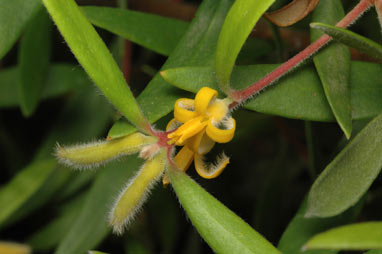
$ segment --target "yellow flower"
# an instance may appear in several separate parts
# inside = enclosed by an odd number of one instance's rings
[[[217,91],[204,86],[197,94],[194,100],[182,98],[176,101],[174,112],[175,118],[168,124],[166,132],[151,129],[151,135],[147,135],[137,132],[124,137],[81,145],[77,145],[66,147],[57,146],[56,155],[61,163],[80,169],[88,169],[102,165],[121,156],[137,153],[146,161],[131,180],[127,183],[115,201],[110,213],[109,220],[115,233],[122,233],[124,229],[132,220],[144,202],[152,188],[166,170],[175,166],[181,170],[186,171],[194,159],[196,171],[204,178],[213,178],[219,175],[229,162],[229,158],[223,154],[215,165],[206,165],[203,160],[203,156],[211,150],[216,142],[223,143],[229,142],[233,137],[236,126],[235,120],[230,115],[228,106],[230,101],[217,99]],[[175,145],[184,146],[173,159],[172,153]],[[169,177],[165,174],[162,179],[164,184],[169,183]]]
[[[218,94],[216,90],[207,87],[203,87],[196,95],[195,100],[184,98],[178,99],[175,104],[174,111],[174,117],[167,126],[169,144],[175,144],[183,147],[174,158],[174,161],[180,170],[186,171],[194,160],[195,167],[198,174],[204,178],[210,179],[218,176],[229,162],[229,158],[224,153],[218,159],[216,164],[206,165],[203,159],[203,155],[207,154],[213,147],[215,142],[224,143],[231,141],[234,135],[236,124],[235,120],[231,117],[228,106],[230,101],[224,99],[222,100],[217,98]],[[163,183],[168,185],[169,181],[167,176],[164,176]]]

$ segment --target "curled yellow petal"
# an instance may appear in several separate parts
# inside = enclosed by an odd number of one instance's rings
[[[209,137],[216,142],[221,143],[226,143],[232,140],[233,137],[235,132],[236,127],[236,123],[234,119],[231,117],[229,118],[224,120],[220,122],[217,122],[211,119],[208,123],[206,130],[206,132]]]
[[[181,98],[176,101],[174,108],[174,116],[177,121],[184,123],[191,119],[196,117],[198,115],[196,111],[194,109],[194,100],[185,98]]]
[[[173,159],[179,170],[185,171],[189,168],[193,160],[194,156],[194,152],[191,150],[186,146],[184,146],[177,154]],[[163,186],[164,185],[168,185],[170,181],[169,178],[170,177],[166,174],[165,174],[162,179]]]
[[[209,108],[210,103],[214,101],[218,94],[217,91],[208,87],[204,87],[200,89],[196,95],[195,100],[195,111],[199,114],[205,115],[204,114],[206,113],[208,106]]]
[[[3,254],[28,254],[32,253],[32,252],[31,248],[27,245],[11,242],[0,241],[0,253]]]
[[[229,164],[229,157],[228,157],[223,153],[222,155],[217,158],[217,162],[214,164],[206,164],[203,159],[203,155],[195,154],[194,159],[195,168],[198,174],[202,177],[207,179],[211,179],[216,177],[220,175],[223,171],[225,167]]]
[[[155,182],[159,179],[162,174],[164,170],[166,157],[166,152],[163,148],[153,159],[146,162],[134,178],[130,180],[117,199],[111,211],[109,219],[115,233],[121,234],[126,226],[130,223],[132,219],[135,215],[146,199],[149,193]]]
[[[56,151],[56,155],[60,162],[74,168],[85,169],[104,164],[104,163],[123,155],[133,154],[139,151],[142,147],[157,142],[156,138],[139,133],[135,133],[125,137],[113,139],[109,141],[102,141],[79,145],[65,147],[57,146]]]
[[[201,132],[198,133],[198,134],[191,138],[186,142],[186,146],[191,150],[195,152],[203,155],[209,152],[213,147],[215,143],[214,141],[209,138],[205,131]]]
[[[225,104],[224,100],[216,100],[212,103],[211,103],[207,110],[207,116],[211,117],[212,118],[216,121],[220,121],[224,119],[223,118],[227,116],[228,112],[228,106],[229,105]]]
[[[171,131],[177,129],[180,125],[181,127],[181,122],[177,121],[174,117],[170,122],[169,121],[166,127],[166,132]]]

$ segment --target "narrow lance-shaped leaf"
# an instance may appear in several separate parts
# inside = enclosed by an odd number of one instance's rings
[[[170,176],[172,185],[181,203],[193,224],[203,238],[216,253],[242,253],[275,254],[280,253],[276,248],[240,218],[208,193],[184,173],[176,169],[170,169],[168,172]]]
[[[304,216],[307,206],[306,198],[302,204],[299,210],[283,233],[279,242],[278,247],[283,253],[294,254],[298,254],[302,253],[301,249],[306,242],[314,235],[322,232],[331,228],[352,222],[356,219],[360,212],[363,204],[363,200],[353,207],[340,215],[328,218],[305,218]],[[313,251],[309,254],[333,254],[339,252],[328,250],[322,251]]]
[[[28,25],[24,34],[21,40],[19,52],[19,79],[18,86],[21,110],[24,116],[29,116],[33,114],[37,106],[43,90],[48,73],[50,56],[51,54],[51,23],[48,14],[44,8],[41,8]]]
[[[338,43],[333,43],[318,53],[313,59],[316,68],[323,86],[326,97],[338,123],[347,138],[350,138],[352,127],[352,122],[350,94],[350,84],[349,80],[350,74],[350,51],[345,45]],[[344,11],[340,0],[321,0],[313,13],[312,20],[316,22],[322,22],[330,24],[336,24],[344,15]],[[314,41],[321,37],[323,33],[317,30],[311,30],[311,40]]]
[[[336,157],[324,170],[314,183],[309,193],[308,200],[308,206],[305,217],[327,217],[336,215],[342,212],[356,203],[360,198],[368,189],[381,170],[382,164],[382,114],[380,114],[369,123]]]
[[[278,26],[283,27],[289,26],[295,24],[309,14],[316,6],[320,0],[294,0],[282,8],[264,15],[267,19]]]
[[[120,36],[161,54],[168,56],[173,50],[185,32],[188,26],[188,22],[142,12],[127,10],[117,8],[103,7],[89,6],[81,8],[90,22],[97,26],[107,30]]]
[[[362,223],[352,224],[335,228],[325,232],[319,234],[315,236],[308,241],[304,247],[305,250],[322,249],[351,250],[379,249],[382,249],[382,222],[366,222]]]
[[[151,128],[139,107],[131,91],[126,83],[122,74],[113,58],[105,45],[93,27],[85,17],[77,5],[74,0],[43,0],[43,2],[72,51],[80,63],[104,94],[123,115],[139,129],[146,133],[150,133]]]
[[[45,180],[49,177],[57,163],[54,159],[45,159],[47,160],[36,161],[20,171],[9,183],[3,186],[0,190],[0,205],[2,208],[0,211],[0,225],[2,224],[14,213],[44,184]]]
[[[316,22],[310,24],[311,28],[318,29],[332,37],[333,39],[346,45],[354,48],[359,50],[359,51],[369,55],[370,56],[377,59],[382,59],[382,46],[379,44],[365,37],[353,32],[349,30],[326,24]]]
[[[13,1],[5,0],[0,0],[0,59],[2,59],[6,53],[10,50],[14,43],[16,42],[25,26],[34,15],[41,8],[41,0],[11,0]]]
[[[216,52],[216,74],[220,87],[225,93],[229,95],[230,89],[230,78],[235,62],[240,50],[257,21],[274,1],[275,0],[236,0],[228,13],[219,36]]]
[[[224,21],[224,19],[232,3],[232,0],[223,0],[219,1],[213,0],[204,0],[198,9],[193,20],[177,46],[171,54],[161,69],[172,68],[183,66],[196,66],[200,65],[207,66],[214,64],[216,44],[219,34],[220,29]],[[142,93],[138,96],[138,101],[142,109],[150,122],[154,122],[167,114],[173,110],[174,104],[178,98],[188,96],[185,92],[173,87],[157,74],[150,82]],[[134,128],[125,121],[118,121],[112,128],[108,135],[112,138],[123,136],[133,132]]]
[[[78,90],[86,86],[91,84],[85,72],[73,64],[60,64],[54,64],[50,66],[41,96],[41,99],[53,98],[75,90]],[[19,99],[17,86],[15,86],[15,82],[18,78],[18,71],[16,67],[10,67],[12,68],[7,68],[0,71],[0,107],[15,107],[19,105]]]

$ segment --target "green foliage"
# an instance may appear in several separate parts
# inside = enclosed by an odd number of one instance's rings
[[[216,75],[222,90],[229,95],[230,87],[230,77],[237,57],[246,39],[256,23],[261,16],[275,0],[239,0],[235,2],[227,15],[219,36],[218,44],[216,50]]]
[[[373,58],[381,60],[382,58],[382,46],[375,42],[365,37],[353,32],[349,30],[318,22],[310,23],[311,28],[317,29],[331,36],[335,40],[366,54]]]
[[[38,104],[43,87],[45,83],[46,74],[49,67],[50,56],[51,52],[51,23],[48,15],[45,9],[41,9],[31,21],[26,28],[26,32],[22,38],[19,51],[19,90],[20,105],[24,116],[30,116],[35,110]]]
[[[353,10],[348,23],[353,23],[372,2],[365,0],[356,5],[340,1],[322,0],[312,14],[294,27],[281,30],[260,19],[268,9],[279,8],[286,1],[204,0],[150,7],[156,14],[149,13],[146,5],[127,5],[140,11],[127,9],[125,0],[116,1],[120,7],[78,6],[75,0],[0,0],[0,146],[2,177],[0,184],[0,241],[11,239],[29,244],[35,252],[64,253],[260,253],[317,254],[338,253],[342,250],[371,250],[366,254],[379,254],[381,246],[380,174],[382,149],[382,65],[374,60],[382,60],[377,13],[371,12],[352,31],[333,26],[345,15],[344,10]],[[193,171],[184,173],[174,167],[173,155],[179,154],[163,131],[173,116],[174,102],[181,97],[195,98],[195,93],[206,86],[219,90],[220,101],[236,121],[236,134],[231,142],[217,145],[204,158],[207,163],[224,149],[231,162],[216,180],[202,180]],[[153,161],[150,156],[158,156],[158,173],[170,178],[170,186],[154,188],[147,203],[127,225],[127,232],[122,236],[113,235],[107,218],[114,215],[109,213],[122,190],[140,183],[132,180],[145,160]],[[56,142],[64,146],[91,142],[96,171],[77,172],[58,164]],[[146,144],[139,143],[140,158],[123,153],[132,145],[118,141],[137,130],[154,137]],[[138,186],[134,204],[126,194],[122,199],[136,209],[140,207],[153,186],[153,172],[148,172],[140,176],[148,186]],[[335,40],[319,52],[306,50],[308,36],[314,41],[325,33]],[[271,85],[258,94],[248,94],[248,88],[260,81]],[[283,78],[263,79],[274,69],[282,73]],[[244,104],[234,102],[244,92],[250,99]],[[102,144],[107,144],[114,155],[101,154]],[[301,61],[292,64],[286,60],[297,54]],[[223,120],[218,127],[223,133],[229,126]],[[122,222],[125,208],[121,202],[118,207]],[[200,150],[192,150],[191,161],[201,154]],[[135,43],[130,50],[123,40],[127,39]],[[347,47],[352,47],[369,56],[356,54]],[[193,15],[191,22],[173,18],[174,14],[187,20]],[[111,157],[120,157],[114,162],[108,163]],[[360,31],[374,41],[360,35]],[[195,15],[184,13],[195,10]]]
[[[344,132],[346,137],[350,138],[352,127],[350,80],[350,52],[347,47],[339,43],[333,43],[313,57],[313,61],[322,84],[327,100],[338,123]],[[333,0],[322,0],[317,6],[313,14],[312,21],[327,23],[334,25],[343,18],[344,13],[341,1]],[[311,40],[314,41],[321,37],[323,33],[317,30],[311,30]]]
[[[349,250],[354,250],[377,249],[382,249],[382,244],[381,240],[382,234],[382,222],[366,222],[364,223],[352,224],[335,228],[317,235],[308,241],[304,247],[306,249],[326,249]]]
[[[381,170],[382,166],[382,160],[380,160],[378,155],[382,153],[382,137],[380,134],[382,130],[382,113],[371,121],[336,157],[325,169],[316,180],[309,193],[308,200],[308,207],[305,216],[310,217],[316,216],[321,217],[328,217],[337,215],[356,203],[360,198],[368,189]]]
[[[95,25],[136,43],[163,55],[168,56],[174,49],[183,35],[188,26],[186,22],[145,13],[114,8],[97,7],[93,6],[90,6],[81,8],[89,21]]]
[[[169,170],[172,185],[182,205],[186,211],[192,222],[202,236],[216,253],[231,253],[235,252],[244,253],[261,253],[265,254],[280,253],[273,246],[241,219],[222,204],[205,191],[185,174],[176,170]]]

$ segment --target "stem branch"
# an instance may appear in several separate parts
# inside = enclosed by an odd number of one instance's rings
[[[268,74],[258,81],[247,88],[242,90],[236,91],[231,90],[230,96],[235,102],[231,103],[230,106],[231,109],[240,104],[244,102],[263,89],[276,81],[289,72],[295,68],[305,60],[315,53],[325,45],[332,39],[329,35],[324,35],[293,57]],[[353,23],[366,11],[374,4],[374,0],[361,0],[343,19],[336,24],[336,26],[343,28],[347,27]]]

